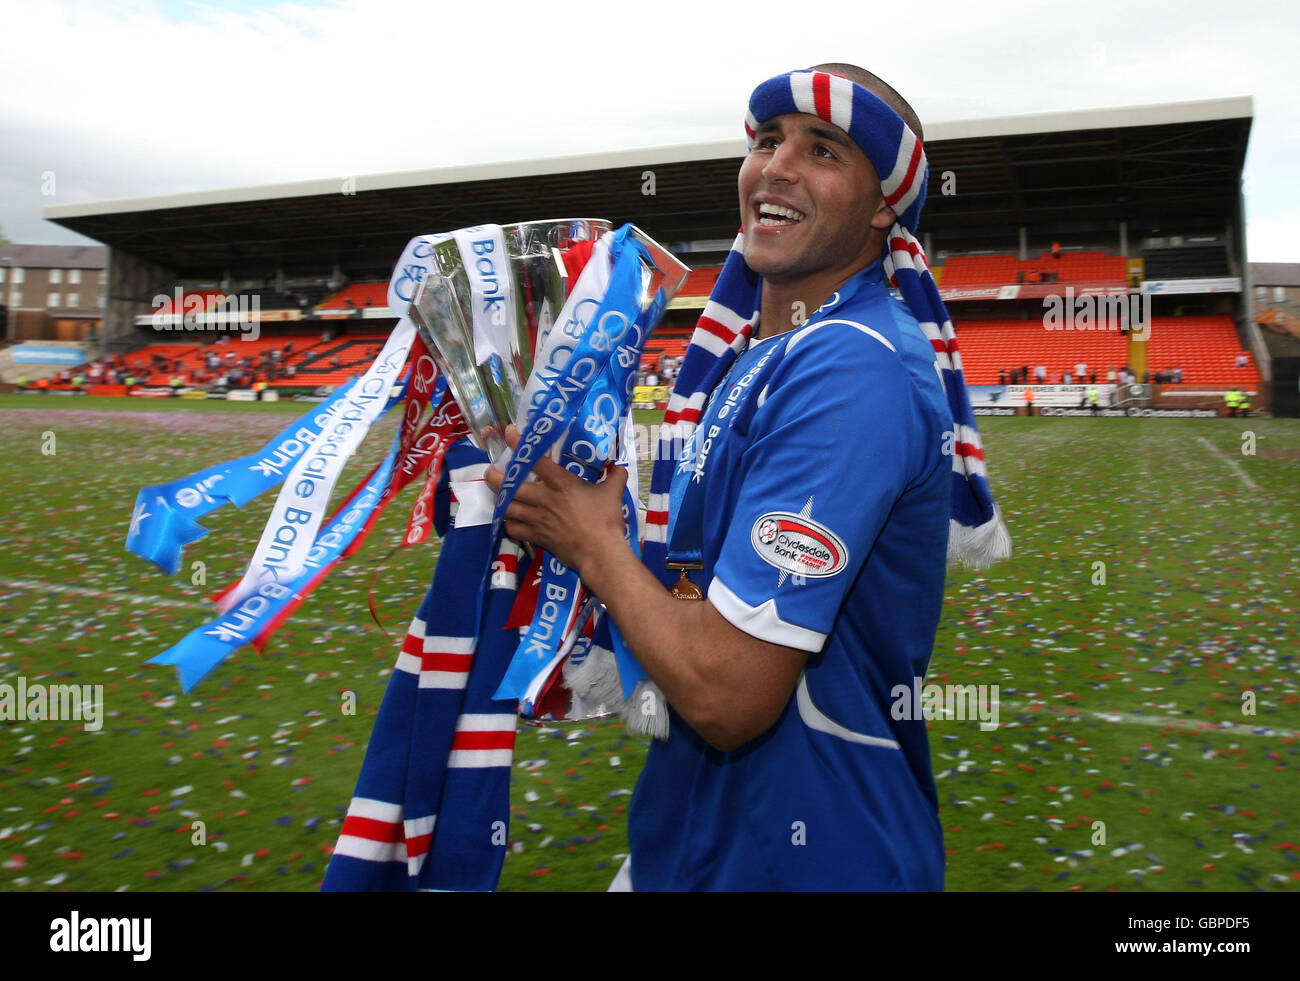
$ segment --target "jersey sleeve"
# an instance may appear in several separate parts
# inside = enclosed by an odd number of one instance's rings
[[[757,397],[749,423],[748,442],[739,464],[737,499],[708,590],[708,599],[727,621],[753,637],[812,653],[819,652],[895,503],[911,483],[927,456],[939,453],[940,436],[923,416],[907,370],[885,334],[842,320],[793,336],[782,360]]]

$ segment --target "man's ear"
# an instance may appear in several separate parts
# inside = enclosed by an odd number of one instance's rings
[[[898,220],[895,212],[890,206],[886,204],[882,196],[875,212],[872,217],[871,226],[877,230],[888,231]]]

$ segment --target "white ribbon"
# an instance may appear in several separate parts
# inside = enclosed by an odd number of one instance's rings
[[[386,405],[406,363],[415,332],[413,324],[404,316],[393,330],[378,357],[345,397],[335,404],[322,422],[320,432],[287,476],[255,552],[238,587],[227,594],[221,604],[223,612],[232,608],[265,583],[290,584],[303,573],[306,559],[322,523],[333,488],[346,463]]]
[[[510,333],[515,311],[511,276],[503,233],[500,225],[484,225],[458,230],[453,233],[470,283],[473,325],[473,344],[476,363],[482,365],[493,353],[507,364],[511,358]]]

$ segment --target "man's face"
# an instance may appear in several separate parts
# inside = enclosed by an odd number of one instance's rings
[[[846,279],[879,257],[882,233],[893,224],[893,213],[883,206],[879,176],[867,156],[843,130],[811,114],[793,113],[771,119],[757,127],[753,149],[741,167],[738,182],[747,264],[773,284],[792,284],[822,276]]]

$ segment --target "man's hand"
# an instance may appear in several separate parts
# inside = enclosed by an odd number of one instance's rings
[[[602,484],[592,484],[561,467],[546,455],[535,463],[532,473],[538,480],[523,482],[505,513],[505,530],[508,537],[536,544],[581,576],[593,556],[604,550],[621,547],[630,552],[625,536],[622,502],[628,474],[622,467],[613,467]],[[504,473],[490,466],[483,477],[494,494],[499,491]],[[521,433],[511,425],[505,432],[505,441],[513,449],[517,446]]]
[[[770,728],[790,701],[806,659],[804,652],[758,639],[730,624],[709,601],[677,601],[634,555],[626,540],[621,506],[627,473],[618,466],[602,484],[592,485],[545,457],[533,469],[539,480],[523,484],[506,512],[506,531],[511,537],[535,543],[578,572],[587,588],[601,599],[636,658],[682,718],[714,748],[724,751],[738,749]],[[498,491],[504,474],[490,466],[484,477],[491,490]],[[504,436],[513,449],[520,435],[512,426]]]

